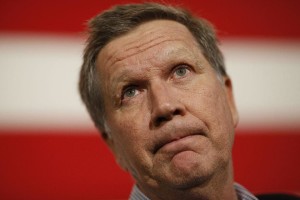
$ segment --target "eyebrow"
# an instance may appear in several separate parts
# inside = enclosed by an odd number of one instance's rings
[[[131,74],[129,73],[133,71],[129,69],[124,69],[119,76],[113,78],[111,82],[111,90],[110,90],[115,98],[116,95],[118,95],[117,92],[119,88],[120,84],[129,82],[130,78],[129,79],[128,74]]]
[[[164,37],[160,36],[162,37],[159,37],[154,40],[155,39],[139,44],[138,44],[132,47],[124,49],[123,51],[127,52],[127,54],[117,57],[114,56],[120,52],[118,51],[114,52],[113,54],[109,56],[108,60],[111,64],[112,65],[116,64],[116,63],[121,61],[136,54],[136,53],[140,53],[145,51],[150,48],[157,45],[158,44],[166,42],[170,42],[175,40],[176,41],[175,39],[164,39]],[[152,44],[148,44],[154,41],[156,42]],[[156,41],[157,39],[163,39],[161,40]],[[130,42],[133,43],[135,42]],[[137,51],[132,51],[135,50]],[[130,44],[129,42],[128,44]]]
[[[196,55],[190,51],[185,47],[181,47],[181,48],[176,49],[169,52],[167,53],[173,56],[178,60],[183,60],[185,59],[192,62],[195,66],[201,68],[199,69],[203,69],[203,63],[202,58]],[[201,50],[202,49],[199,49],[200,53],[202,53]],[[187,55],[183,55],[182,57],[182,53],[184,53]],[[204,59],[206,59],[203,54],[202,54]]]
[[[169,66],[174,64],[175,63],[179,64],[179,62],[183,62],[186,61],[191,64],[195,65],[196,67],[203,68],[203,64],[200,58],[195,55],[189,51],[189,49],[185,47],[182,47],[174,49],[170,49],[163,53],[167,54],[167,58],[163,57],[163,58],[159,67],[162,71],[163,70],[165,69],[160,66]],[[123,68],[120,73],[116,76],[112,78],[110,92],[111,90],[111,93],[114,98],[119,96],[118,92],[120,85],[124,86],[128,83],[135,82],[139,82],[136,78],[136,73],[132,75],[132,69],[124,68]],[[148,76],[146,71],[140,78],[144,78]],[[142,69],[140,69],[140,72],[142,72]],[[165,70],[167,70],[166,67]]]

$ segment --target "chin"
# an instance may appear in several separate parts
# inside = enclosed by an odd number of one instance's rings
[[[194,166],[190,168],[186,167],[184,171],[182,168],[176,169],[171,170],[169,175],[167,181],[170,187],[183,190],[190,189],[197,187],[204,187],[216,176],[222,172],[227,165],[227,162],[224,160],[216,160],[210,159],[212,160],[202,160],[202,162],[198,162],[198,165],[194,165]]]
[[[195,153],[191,151],[186,151],[186,152],[178,154],[171,159],[170,162],[157,165],[154,168],[155,170],[152,176],[156,182],[158,187],[166,187],[171,189],[184,190],[191,189],[197,187],[204,187],[216,176],[226,169],[227,164],[228,166],[228,157],[224,155],[219,154],[214,151],[208,151],[204,153]]]
[[[201,186],[202,185],[204,186],[211,179],[212,175],[208,175],[204,176],[200,176],[188,177],[177,178],[170,183],[170,186],[175,189],[185,190],[190,189]]]
[[[170,169],[169,173],[167,173],[161,176],[159,182],[162,185],[166,186],[170,188],[184,190],[189,189],[203,185],[203,186],[210,181],[214,174],[214,170],[211,168],[201,168],[204,166],[199,166],[196,168],[188,170],[190,171],[180,169],[172,170]]]

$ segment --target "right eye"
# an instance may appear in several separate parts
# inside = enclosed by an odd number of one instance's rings
[[[131,98],[137,95],[138,95],[139,91],[137,88],[138,87],[132,86],[130,87],[129,87],[125,89],[124,90],[122,95],[122,99]]]

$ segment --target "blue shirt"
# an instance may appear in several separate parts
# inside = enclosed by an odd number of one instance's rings
[[[249,191],[239,184],[235,183],[234,186],[234,188],[238,197],[239,200],[258,200],[254,195],[249,192]],[[138,188],[136,185],[135,185],[132,190],[131,194],[129,198],[129,200],[151,200],[143,194]]]

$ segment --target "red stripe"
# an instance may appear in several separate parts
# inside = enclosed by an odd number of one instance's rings
[[[20,131],[4,130],[0,131],[0,199],[7,199],[75,199],[119,199],[128,197],[133,182],[129,175],[119,169],[115,163],[113,157],[96,131],[90,131],[56,130],[56,135],[52,131],[46,130],[26,130]],[[300,127],[296,129],[284,130],[240,130],[236,137],[235,145],[233,154],[236,180],[254,192],[293,192],[300,193],[300,162],[299,158],[300,150]]]
[[[283,0],[263,1],[259,0],[245,1],[236,1],[232,0],[226,1],[213,0],[207,1],[187,1],[182,2],[178,0],[171,0],[167,2],[183,5],[191,9],[195,12],[205,17],[214,23],[218,29],[221,36],[238,37],[264,37],[287,38],[300,39],[300,17],[299,13],[300,5],[300,1],[296,0]],[[14,31],[37,32],[68,33],[77,33],[83,31],[86,20],[98,13],[98,12],[115,4],[122,3],[133,2],[124,0],[106,1],[93,0],[89,1],[79,0],[77,1],[63,0],[41,1],[37,0],[26,0],[28,1],[16,0],[12,1],[8,0],[2,0],[0,8],[0,31]]]

